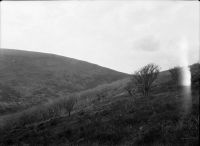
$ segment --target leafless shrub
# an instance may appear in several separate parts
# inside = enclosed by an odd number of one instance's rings
[[[134,84],[137,88],[137,90],[143,94],[144,96],[148,96],[151,89],[154,81],[157,79],[159,73],[159,69],[160,70],[158,66],[154,64],[149,64],[145,66],[138,71],[137,70],[133,76],[133,80]]]

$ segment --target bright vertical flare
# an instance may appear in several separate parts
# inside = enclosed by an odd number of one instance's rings
[[[181,84],[183,92],[182,91],[183,99],[183,105],[185,113],[186,114],[190,112],[191,104],[192,101],[191,96],[191,76],[188,60],[188,51],[189,53],[188,43],[186,38],[183,38],[180,43],[180,48],[181,64],[182,68],[181,75]]]
[[[188,43],[186,38],[183,38],[181,41],[180,45],[181,53],[180,52],[181,60],[181,66],[183,66],[182,72],[182,76],[181,85],[184,86],[190,86],[191,84],[191,76],[188,60],[188,54],[189,52],[188,47]]]

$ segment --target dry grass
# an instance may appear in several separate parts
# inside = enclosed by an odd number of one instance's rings
[[[61,116],[65,115],[67,114],[66,107],[69,98],[71,98],[76,97],[78,102],[76,104],[74,108],[74,111],[78,111],[91,104],[96,101],[102,100],[104,99],[118,94],[121,93],[124,87],[128,81],[128,79],[122,79],[124,80],[117,81],[110,84],[107,84],[96,87],[97,88],[87,90],[82,92],[75,93],[67,96],[67,97],[62,96],[58,99],[49,101],[48,103],[42,104],[28,109],[21,112],[16,113],[3,116],[1,116],[0,121],[1,123],[0,128],[3,129],[11,129],[15,127],[23,127],[23,126],[32,124],[47,120]]]

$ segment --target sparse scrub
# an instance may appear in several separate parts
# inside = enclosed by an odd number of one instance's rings
[[[6,129],[11,129],[15,127],[22,127],[26,125],[28,125],[39,122],[54,118],[62,115],[62,111],[67,110],[69,114],[70,114],[73,108],[75,103],[76,103],[76,99],[73,97],[69,96],[68,98],[62,98],[54,102],[40,105],[18,113],[6,116],[5,117],[1,119],[2,123],[1,128]]]
[[[50,119],[61,116],[63,113],[63,111],[67,111],[69,116],[73,109],[77,111],[85,106],[89,105],[93,102],[91,101],[98,99],[97,95],[105,97],[109,96],[113,96],[123,91],[124,85],[125,85],[127,81],[126,79],[124,80],[116,81],[116,82],[109,84],[99,86],[93,89],[85,90],[87,91],[80,92],[77,94],[73,94],[68,96],[64,98],[60,98],[51,102],[45,104],[41,104],[18,113],[6,116],[5,117],[1,119],[3,124],[2,125],[3,129],[7,129],[5,128],[12,129],[14,125],[14,127],[22,127],[25,125],[29,125],[35,123],[36,123]],[[75,107],[74,106],[77,100],[79,101]],[[81,96],[79,98],[78,94],[79,95]]]

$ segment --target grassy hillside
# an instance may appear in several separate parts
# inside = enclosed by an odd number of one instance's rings
[[[40,102],[51,99],[70,94],[74,92],[82,91],[88,89],[93,88],[99,85],[109,83],[126,77],[129,75],[119,72],[90,63],[66,57],[50,54],[41,53],[25,51],[5,49],[0,49],[0,102],[8,103],[21,102],[26,103],[37,104]]]
[[[159,77],[156,83],[157,86],[154,88],[149,97],[144,97],[140,95],[136,95],[133,99],[124,89],[129,80],[126,79],[85,91],[79,93],[78,103],[77,103],[71,116],[69,118],[62,105],[65,101],[65,99],[60,99],[56,102],[50,104],[37,107],[34,109],[2,118],[0,123],[4,123],[1,130],[0,143],[10,145],[15,144],[24,145],[22,144],[52,145],[100,145],[104,146],[111,145],[118,145],[122,146],[127,145],[181,145],[191,146],[199,144],[199,88],[196,84],[199,80],[199,64],[191,65],[192,77],[192,97],[191,95],[192,106],[190,110],[186,112],[184,106],[185,105],[183,92],[186,88],[182,87],[178,87],[172,83],[169,74],[166,72]],[[61,110],[55,113],[51,113],[52,109],[57,109],[58,106]],[[165,82],[163,82],[161,77],[165,77]]]

